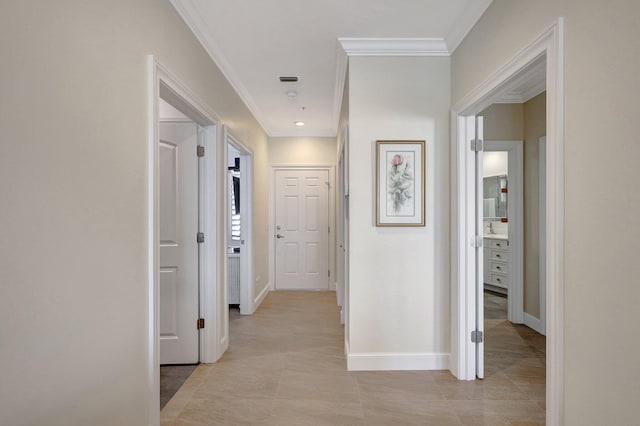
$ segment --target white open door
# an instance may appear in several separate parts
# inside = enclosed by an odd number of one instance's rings
[[[476,196],[475,211],[475,228],[476,242],[475,246],[476,266],[476,330],[473,339],[476,344],[476,376],[481,379],[484,378],[484,270],[484,251],[481,243],[483,240],[483,155],[482,147],[483,135],[483,117],[477,115],[474,119],[475,123],[475,144],[472,142],[471,144],[475,152],[475,192]]]
[[[314,169],[275,170],[276,196],[275,200],[276,226],[276,282],[275,286],[277,290],[329,290],[329,245],[328,203],[329,181],[328,170]]]
[[[160,122],[159,133],[160,140],[159,151],[159,211],[160,233],[160,364],[184,364],[197,363],[199,359],[199,335],[197,324],[199,314],[198,257],[198,188],[197,125],[192,122]]]

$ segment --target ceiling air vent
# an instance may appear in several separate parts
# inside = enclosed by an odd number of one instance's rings
[[[298,77],[294,76],[280,76],[279,79],[282,82],[296,82],[298,81]]]

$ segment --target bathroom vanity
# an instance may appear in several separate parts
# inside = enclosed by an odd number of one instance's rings
[[[484,279],[485,289],[505,294],[508,294],[509,282],[509,260],[508,239],[506,235],[494,234],[489,234],[484,236],[483,242],[484,252]]]

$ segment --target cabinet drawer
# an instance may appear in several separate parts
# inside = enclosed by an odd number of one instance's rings
[[[508,274],[508,264],[506,263],[491,261],[490,264],[490,271],[493,272],[497,273]]]
[[[491,249],[489,252],[490,254],[489,259],[493,261],[497,261],[508,262],[508,251]]]
[[[508,240],[502,240],[493,239],[489,240],[491,244],[490,247],[493,248],[507,250],[508,248]]]
[[[506,288],[508,288],[508,278],[506,275],[498,274],[493,274],[492,272],[490,279],[490,284],[501,287]]]

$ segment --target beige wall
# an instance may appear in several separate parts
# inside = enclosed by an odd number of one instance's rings
[[[564,425],[637,424],[637,402],[640,398],[640,365],[640,344],[637,338],[637,306],[640,299],[640,263],[636,261],[640,231],[637,219],[640,215],[640,193],[637,189],[637,174],[640,146],[637,142],[637,95],[640,91],[640,36],[636,18],[640,15],[640,2],[615,0],[606,3],[594,0],[544,0],[534,1],[495,0],[452,57],[452,103],[456,103],[467,93],[479,85],[562,16],[566,17],[565,60],[565,147],[564,152],[565,190],[564,273],[564,347],[565,351],[564,408]]]
[[[542,93],[524,104],[524,188],[524,271],[524,311],[536,318],[540,318],[540,192],[540,173],[539,138],[546,135],[546,93]]]
[[[256,210],[268,211],[267,136],[167,1],[149,0],[105,2],[50,1],[4,1],[0,18],[0,90],[2,97],[0,104],[0,245],[0,363],[3,373],[0,388],[0,425],[148,425],[150,393],[148,352],[147,225],[147,55],[151,53],[224,120],[241,139],[253,147],[256,157]],[[266,219],[256,216],[256,252],[266,252]],[[256,255],[256,274],[266,280],[266,259]]]
[[[349,356],[362,355],[365,363],[371,353],[383,360],[393,360],[393,354],[415,357],[426,365],[426,358],[449,352],[449,190],[449,58],[367,57],[351,57],[349,63],[349,144],[350,214],[349,247],[350,266],[349,277]],[[426,227],[375,227],[375,144],[376,140],[426,140]]]
[[[337,162],[336,152],[337,148],[336,137],[273,137],[269,139],[269,163],[272,165],[328,165],[335,166]]]
[[[483,136],[485,140],[492,140],[496,141],[505,140],[523,140],[523,104],[494,104],[477,114],[483,117]]]

